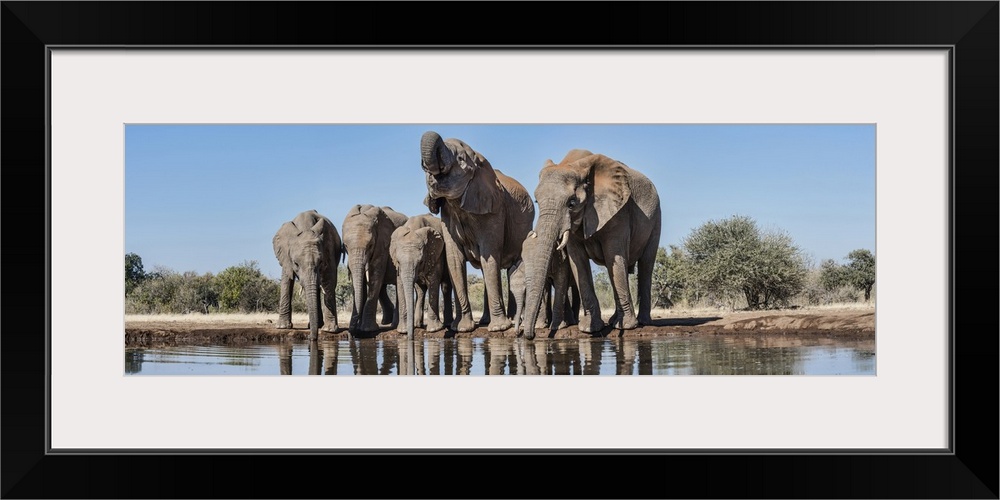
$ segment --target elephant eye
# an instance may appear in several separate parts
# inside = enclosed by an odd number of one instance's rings
[[[575,207],[578,203],[578,201],[576,197],[575,196],[570,198],[569,199],[567,205],[571,208]]]

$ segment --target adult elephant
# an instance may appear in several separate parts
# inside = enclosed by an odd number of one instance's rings
[[[438,309],[439,291],[443,295],[445,321],[452,321],[451,293],[451,285],[446,264],[443,235],[445,230],[441,221],[429,214],[410,217],[405,224],[392,233],[390,247],[390,256],[397,270],[397,289],[403,298],[397,304],[400,320],[396,331],[413,336],[414,327],[422,327],[428,332],[435,332],[444,329]],[[429,308],[428,320],[424,321],[424,305],[425,295]],[[418,297],[414,302],[414,292]]]
[[[466,261],[483,271],[490,316],[489,331],[502,331],[511,327],[512,323],[503,307],[500,271],[513,265],[519,257],[521,245],[530,229],[534,218],[534,207],[527,191],[519,182],[495,169],[484,156],[459,139],[444,139],[434,131],[428,131],[421,137],[421,164],[425,173],[428,195],[425,201],[432,213],[440,212],[442,222],[447,230],[444,235],[448,267],[456,292],[458,313],[451,329],[461,332],[471,331],[475,328],[469,303],[466,270]]]
[[[291,303],[294,281],[298,279],[303,290],[308,310],[310,335],[311,340],[318,339],[318,329],[323,326],[323,331],[336,332],[339,328],[336,314],[335,293],[339,265],[343,250],[341,238],[331,221],[314,210],[299,213],[294,219],[283,224],[273,238],[273,249],[282,269],[277,329],[292,329],[291,314]]]
[[[634,329],[639,323],[650,324],[651,290],[651,277],[661,229],[660,201],[656,188],[646,176],[618,161],[586,150],[571,150],[557,166],[550,159],[540,172],[535,195],[540,216],[535,229],[539,245],[567,249],[572,272],[580,293],[584,316],[577,327],[583,332],[597,332],[604,327],[592,280],[590,260],[606,267],[613,287],[616,310],[612,323],[623,329]],[[544,283],[552,258],[552,252],[537,252],[526,264],[525,338],[534,339],[535,321]],[[627,271],[638,263],[638,284],[639,304],[637,317],[628,284]]]
[[[380,207],[366,204],[353,206],[345,217],[342,228],[343,239],[348,257],[348,269],[352,282],[354,297],[354,304],[348,332],[354,333],[377,332],[380,326],[376,323],[376,304],[382,304],[382,324],[388,324],[394,329],[398,324],[398,312],[389,298],[387,286],[396,283],[396,270],[389,256],[389,247],[393,231],[405,223],[408,217],[388,207]]]

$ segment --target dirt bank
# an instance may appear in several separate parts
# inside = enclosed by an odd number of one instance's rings
[[[582,333],[574,326],[552,332],[536,330],[538,338],[634,337],[639,338],[676,335],[803,335],[833,337],[873,338],[875,331],[874,309],[815,309],[739,312],[706,311],[670,313],[654,316],[653,324],[625,331],[607,327],[597,335]],[[308,339],[309,332],[304,326],[291,330],[277,330],[271,320],[252,322],[224,322],[180,319],[165,321],[151,317],[125,321],[125,345],[182,344],[195,345],[249,343],[267,343]],[[484,327],[471,332],[459,333],[446,330],[430,333],[417,329],[414,338],[512,338],[517,335],[511,330],[491,333]],[[363,336],[367,338],[393,339],[400,335],[390,328],[384,328],[381,332]],[[338,333],[321,333],[321,341],[349,337],[345,330]]]

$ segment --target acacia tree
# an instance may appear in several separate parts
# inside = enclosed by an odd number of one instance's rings
[[[256,261],[245,261],[242,265],[228,267],[216,276],[216,280],[219,286],[218,300],[221,307],[227,310],[236,310],[244,312],[274,311],[277,306],[279,291],[279,285],[276,281],[266,277],[260,270]]]
[[[821,262],[819,273],[819,283],[823,289],[828,292],[832,292],[847,284],[847,278],[845,270],[841,265],[837,264],[835,260],[831,259],[827,259]]]
[[[864,249],[857,249],[850,252],[847,257],[850,262],[846,265],[847,275],[847,281],[854,287],[859,290],[864,292],[864,298],[866,302],[870,300],[871,292],[872,288],[875,283],[875,258],[871,251]]]
[[[720,221],[709,221],[693,231],[684,241],[684,249],[689,259],[689,281],[701,290],[728,299],[732,304],[736,297],[743,296],[749,309],[767,308],[783,303],[803,289],[807,272],[804,255],[787,234],[780,232],[761,233],[752,217],[737,215]]]

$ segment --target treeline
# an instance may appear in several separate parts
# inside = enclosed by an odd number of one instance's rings
[[[230,312],[250,313],[259,312],[276,312],[280,294],[279,281],[265,276],[260,270],[256,261],[246,261],[241,264],[229,267],[216,275],[209,273],[200,275],[191,271],[180,273],[157,265],[152,272],[145,272],[140,255],[130,253],[125,256],[125,305],[127,314],[203,313]],[[340,265],[336,292],[338,308],[343,309],[350,307],[352,298],[352,290],[345,265]],[[293,312],[306,312],[306,306],[300,288],[296,285],[292,303]]]
[[[766,309],[872,300],[875,281],[875,257],[868,249],[858,249],[849,253],[844,264],[828,258],[815,267],[787,234],[780,231],[762,231],[751,217],[734,216],[727,219],[707,222],[687,236],[681,245],[659,248],[651,278],[653,308],[692,307],[719,307],[731,309]],[[159,266],[145,273],[140,255],[130,253],[125,256],[126,314],[242,312],[276,312],[279,296],[279,281],[264,276],[255,260],[227,268],[218,274],[179,273]],[[614,308],[613,291],[606,270],[596,265],[599,270],[594,277],[595,292],[603,309]],[[340,310],[350,310],[353,292],[346,266],[340,265],[335,300]],[[475,318],[482,312],[483,284],[481,278],[469,274],[469,298]],[[300,288],[296,285],[292,304],[294,312],[307,312]],[[632,296],[637,299],[637,277],[633,272],[629,277]]]
[[[786,307],[854,302],[871,300],[875,279],[875,258],[871,251],[859,248],[847,254],[847,264],[839,264],[833,259],[824,260],[819,267],[815,266],[788,235],[780,231],[762,231],[751,217],[734,216],[720,221],[709,221],[691,232],[679,246],[658,249],[651,279],[653,307],[719,307],[731,309],[769,309]],[[606,272],[602,270],[595,277],[595,291],[603,309],[614,307],[613,291]],[[630,273],[629,280],[633,297],[637,297],[637,277]]]

